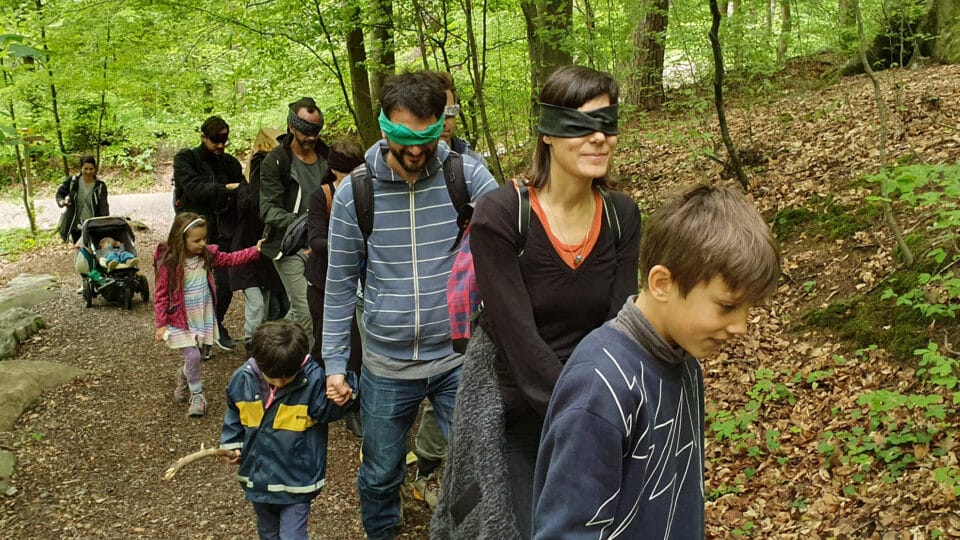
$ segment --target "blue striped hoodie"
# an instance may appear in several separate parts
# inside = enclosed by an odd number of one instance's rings
[[[387,142],[383,139],[366,152],[365,160],[372,174],[374,198],[374,224],[366,248],[366,283],[363,300],[367,352],[399,361],[427,361],[445,358],[453,354],[446,296],[446,284],[456,253],[451,248],[457,236],[456,213],[445,184],[442,165],[451,150],[441,142],[433,159],[428,163],[417,182],[410,184],[386,164]],[[336,191],[331,214],[329,237],[329,261],[324,309],[322,354],[328,375],[344,373],[349,353],[350,324],[357,302],[356,289],[364,256],[364,242],[357,221],[351,182],[347,178]],[[472,156],[463,155],[464,173],[471,201],[498,186],[489,171]]]

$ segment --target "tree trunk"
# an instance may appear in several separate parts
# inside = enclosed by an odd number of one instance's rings
[[[351,92],[354,104],[355,122],[360,136],[366,146],[372,146],[380,137],[380,132],[376,118],[370,80],[366,66],[367,59],[359,5],[351,5],[349,3],[344,6],[345,11],[344,15],[350,22],[350,28],[346,36],[346,43],[351,83]]]
[[[504,177],[498,155],[497,148],[490,129],[484,98],[483,86],[486,72],[486,51],[478,50],[473,21],[472,0],[464,0],[463,4],[465,13],[469,64],[474,93],[474,104],[479,112],[481,124],[489,151],[489,159],[488,163],[492,168],[491,172],[500,184],[504,181]],[[485,22],[483,26],[485,32],[486,26]],[[484,11],[484,21],[486,20]]]
[[[375,64],[367,67],[370,71],[370,82],[371,96],[373,103],[378,101],[386,78],[395,73],[395,52],[393,18],[393,7],[392,0],[372,0],[371,5],[373,16],[373,28],[371,34],[371,50]]]
[[[539,90],[552,72],[562,66],[572,64],[572,56],[563,43],[564,39],[572,34],[572,0],[521,0],[521,7],[525,21],[531,70],[531,117],[535,118],[538,113]]]
[[[790,4],[790,0],[783,0],[781,3],[781,28],[777,43],[777,61],[779,65],[785,61],[791,35],[792,27],[792,20]]]
[[[941,63],[960,63],[960,0],[933,0],[928,7],[927,13],[921,27],[921,32],[926,32],[936,36],[930,47],[928,54],[933,61]]]
[[[742,187],[747,191],[749,183],[743,170],[740,159],[729,133],[725,115],[722,90],[724,71],[721,48],[719,38],[719,30],[721,19],[721,14],[716,0],[710,0],[710,6],[712,17],[712,24],[709,34],[714,60],[715,73],[714,84],[715,101],[722,138],[729,155],[730,162]]]
[[[63,136],[62,124],[60,120],[58,99],[56,86],[54,80],[54,76],[51,64],[51,59],[46,39],[46,32],[43,14],[43,7],[42,0],[36,0],[37,15],[39,20],[42,49],[45,53],[45,62],[49,79],[52,110],[56,131],[59,149],[64,169],[64,176],[69,176],[70,172]]]
[[[856,12],[855,8],[856,4],[855,0],[838,0],[838,26],[839,46],[846,48],[854,44],[857,40]]]
[[[106,90],[108,83],[108,53],[104,52],[102,67],[103,88],[101,89],[100,102],[100,106],[98,115],[97,132],[95,144],[95,155],[98,165],[101,160],[100,152],[101,150],[101,142],[103,139],[103,125],[106,114],[107,105],[106,104]],[[107,25],[106,39],[107,49],[109,49],[111,34],[111,27],[109,21]]]
[[[645,110],[657,110],[664,101],[663,78],[666,33],[668,25],[669,0],[644,0],[639,3],[639,19],[632,36],[634,54],[630,71],[630,90],[627,94],[629,102]]]
[[[890,5],[886,13],[887,17],[880,32],[873,38],[866,52],[867,60],[875,71],[895,66],[913,65],[926,59],[942,63],[960,62],[960,0],[899,0]],[[827,77],[865,73],[859,53],[850,58],[841,66],[823,76]]]

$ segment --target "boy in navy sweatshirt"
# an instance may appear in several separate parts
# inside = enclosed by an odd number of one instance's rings
[[[586,336],[565,365],[550,400],[540,444],[534,480],[533,537],[542,539],[607,538],[691,539],[704,537],[704,389],[702,372],[697,358],[712,354],[726,340],[746,333],[748,311],[776,289],[781,262],[778,246],[758,211],[740,193],[730,189],[698,186],[670,200],[645,223],[640,248],[641,292],[629,299],[616,318]]]
[[[253,334],[251,346],[252,357],[234,372],[227,388],[227,405],[221,435],[221,448],[236,451],[231,463],[239,463],[237,477],[257,516],[257,531],[261,539],[287,538],[305,539],[311,502],[324,486],[329,422],[342,418],[345,408],[327,399],[325,372],[310,356],[307,333],[297,324],[289,321],[264,322]],[[350,374],[347,381],[351,388],[356,388],[356,377]]]

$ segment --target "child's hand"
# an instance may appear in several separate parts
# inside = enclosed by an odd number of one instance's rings
[[[327,376],[327,389],[326,394],[327,398],[339,406],[344,405],[349,399],[353,391],[346,382],[344,374],[336,374]]]
[[[236,465],[239,464],[241,453],[239,450],[234,450],[230,456],[224,456],[222,459],[224,463]]]
[[[157,328],[155,336],[156,341],[160,341],[160,342],[164,341],[166,335],[168,330],[168,326],[163,326],[159,328]]]
[[[262,238],[257,242],[256,247],[259,253],[261,250],[261,248],[264,241]]]

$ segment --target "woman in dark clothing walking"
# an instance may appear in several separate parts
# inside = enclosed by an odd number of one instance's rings
[[[504,441],[499,465],[506,468],[506,487],[479,486],[481,494],[486,489],[509,489],[503,498],[513,507],[485,508],[483,502],[497,497],[480,496],[477,513],[495,512],[498,516],[434,517],[433,532],[436,537],[475,538],[480,531],[464,531],[463,523],[489,523],[516,524],[492,535],[530,537],[533,476],[541,430],[550,396],[565,361],[584,336],[616,315],[629,295],[636,294],[641,214],[634,200],[618,192],[603,193],[609,186],[610,159],[617,144],[618,85],[612,76],[586,67],[570,66],[557,70],[542,87],[538,133],[528,188],[531,213],[525,245],[518,230],[519,188],[510,183],[479,200],[471,224],[470,241],[479,290],[485,306],[479,325],[496,347],[493,369],[502,402],[502,431],[480,439]],[[466,494],[450,483],[464,482],[463,491],[469,491],[470,473],[482,484],[485,477],[503,477],[504,471],[462,471],[471,466],[454,455],[443,481],[443,496],[456,514],[463,513]],[[455,448],[462,429],[470,433],[492,424],[468,420],[483,417],[490,412],[460,410],[461,402],[478,403],[462,383],[458,399],[451,453],[464,455],[476,449]],[[472,357],[465,361],[463,379],[467,380]]]
[[[96,176],[98,169],[97,162],[93,156],[85,155],[80,160],[81,172],[66,179],[59,187],[56,192],[56,200],[58,207],[64,208],[58,227],[58,232],[65,243],[69,237],[75,244],[80,236],[83,221],[92,217],[109,216],[109,206],[107,196],[106,184]]]

